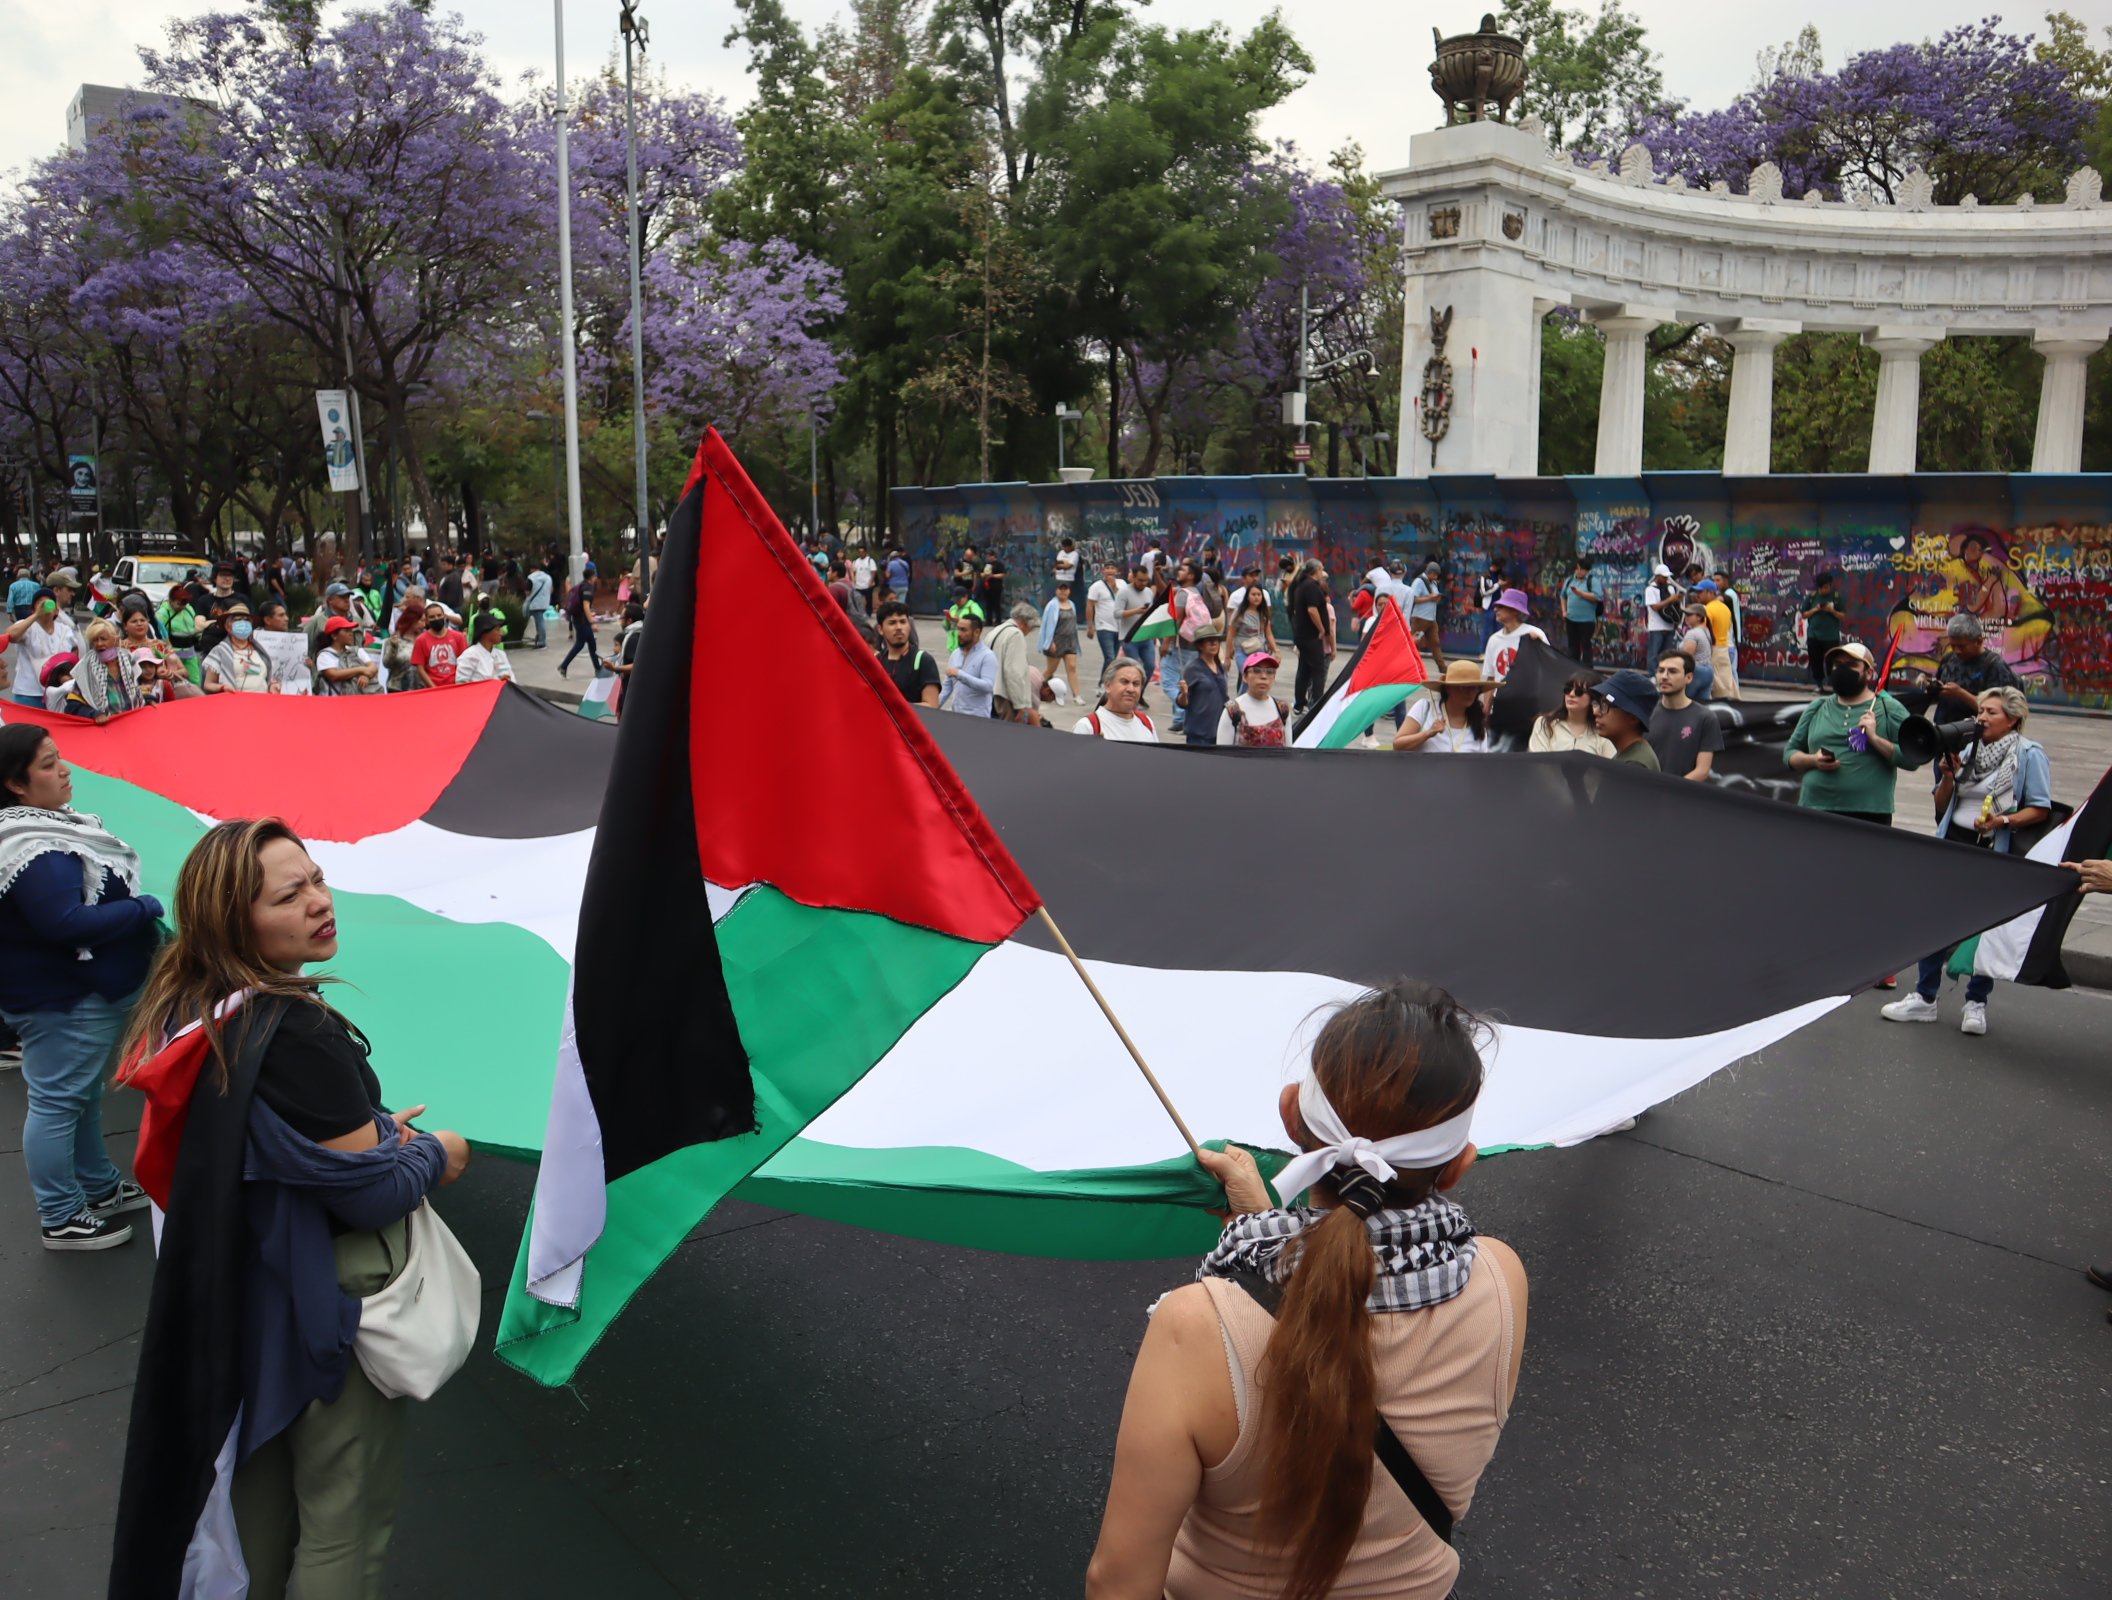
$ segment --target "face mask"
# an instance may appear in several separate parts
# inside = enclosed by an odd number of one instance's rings
[[[98,659],[106,663],[115,662],[122,652],[118,647],[104,647],[97,650]]]
[[[237,620],[231,624],[229,632],[237,639],[246,640],[251,639],[253,632],[253,624],[247,620]]]
[[[443,633],[447,626],[444,619],[429,621],[426,625],[428,631],[435,634]]]
[[[1834,667],[1831,677],[1831,687],[1838,697],[1848,699],[1859,695],[1865,686],[1861,668],[1849,665]]]

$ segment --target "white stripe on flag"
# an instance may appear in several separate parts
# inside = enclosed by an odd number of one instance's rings
[[[1974,956],[1974,973],[2010,981],[2020,972],[2047,907],[2041,906],[1981,933]],[[2076,819],[2072,816],[2048,833],[2027,854],[2029,860],[2057,865],[2063,860]]]

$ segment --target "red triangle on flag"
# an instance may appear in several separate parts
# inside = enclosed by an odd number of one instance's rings
[[[764,881],[803,905],[875,912],[914,925],[989,944],[1005,939],[1042,904],[1038,895],[939,748],[715,430],[705,434],[690,481],[702,496],[690,685],[690,761],[700,862],[707,879],[729,888]]]

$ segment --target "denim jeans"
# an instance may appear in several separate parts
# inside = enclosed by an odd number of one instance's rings
[[[41,695],[25,695],[17,693],[10,696],[13,702],[19,705],[31,707],[42,710],[46,708],[45,701]]]
[[[1121,652],[1141,665],[1148,683],[1154,674],[1157,660],[1157,640],[1131,640],[1120,645]]]
[[[102,1128],[102,1096],[135,995],[113,1002],[91,994],[70,1010],[9,1011],[7,1019],[23,1039],[22,1073],[29,1100],[23,1135],[23,1150],[41,1224],[55,1227],[79,1215],[91,1199],[105,1199],[119,1186],[120,1174],[106,1151]]]
[[[532,620],[534,632],[534,648],[541,649],[547,646],[546,609],[535,609],[532,614]]]
[[[573,621],[574,642],[560,663],[560,673],[564,672],[583,648],[598,676],[601,669],[601,661],[598,654],[594,628],[591,622],[582,624],[576,617]]]
[[[1924,999],[1935,1001],[1941,989],[1946,967],[1954,946],[1920,960],[1916,990]],[[1976,973],[1967,978],[1964,995],[1968,1002],[1985,1004],[1991,993],[1994,980],[1991,976]]]
[[[1117,659],[1120,650],[1119,636],[1115,630],[1104,629],[1096,631],[1096,639],[1101,656],[1100,671],[1103,677],[1108,667]]]
[[[1160,662],[1159,673],[1161,687],[1172,706],[1172,731],[1179,732],[1185,728],[1185,710],[1179,706],[1177,698],[1187,666],[1197,658],[1197,651],[1173,641],[1168,647]]]

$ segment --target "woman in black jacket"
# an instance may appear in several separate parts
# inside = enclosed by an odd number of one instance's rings
[[[334,901],[317,864],[282,820],[221,822],[195,846],[176,883],[177,937],[161,955],[139,1004],[121,1080],[146,1094],[136,1170],[166,1216],[144,1334],[116,1526],[111,1600],[196,1593],[378,1598],[401,1483],[406,1400],[378,1389],[354,1354],[367,1301],[403,1272],[410,1245],[407,1219],[433,1189],[461,1175],[470,1152],[459,1134],[416,1129],[417,1106],[390,1114],[360,1032],[324,1000],[324,979],[304,972],[339,951]]]
[[[71,809],[72,776],[55,742],[42,726],[19,723],[0,728],[0,1012],[22,1039],[22,1068],[29,1099],[22,1144],[47,1250],[95,1251],[126,1243],[133,1231],[125,1216],[148,1203],[141,1187],[123,1178],[106,1153],[101,1117],[103,1091],[126,1022],[157,943],[161,903],[140,891],[139,857],[94,817]]]

